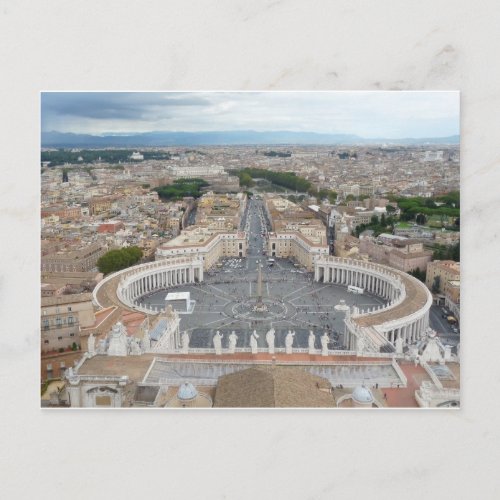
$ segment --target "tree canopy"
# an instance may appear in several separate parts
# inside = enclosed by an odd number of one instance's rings
[[[130,162],[130,157],[134,151],[129,149],[85,149],[74,151],[67,149],[60,149],[52,151],[41,151],[41,162],[50,161],[50,167],[66,164],[67,163],[72,164],[91,163],[100,160],[107,163]],[[142,153],[145,160],[156,159],[170,159],[171,155],[165,151],[146,151]],[[78,161],[81,156],[82,160]]]
[[[142,250],[135,246],[120,249],[110,250],[98,259],[97,264],[99,271],[105,274],[112,273],[131,266],[137,263],[142,258]]]
[[[299,192],[307,192],[312,186],[311,182],[299,176],[292,172],[275,172],[270,170],[255,168],[246,168],[237,172],[240,179],[240,186],[242,178],[248,180],[248,176],[253,179],[263,178],[269,181],[275,185]]]
[[[199,198],[202,193],[200,189],[209,185],[209,183],[203,179],[195,178],[187,178],[185,179],[178,179],[172,184],[158,187],[153,190],[159,193],[158,194],[161,199],[170,200],[179,200],[185,197]]]
[[[435,245],[433,255],[433,260],[452,260],[458,262],[460,261],[460,243],[455,244],[450,246],[442,245]]]
[[[414,197],[410,198],[397,198],[396,200],[401,211],[401,220],[414,220],[420,213],[427,217],[434,216],[439,216],[443,218],[443,220],[448,217],[459,217],[460,213],[459,204],[460,206],[459,193],[457,192],[452,192],[445,195],[433,198]],[[444,203],[444,205],[438,206],[438,203]]]

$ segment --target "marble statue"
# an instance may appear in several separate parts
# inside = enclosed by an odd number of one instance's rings
[[[272,328],[267,332],[266,336],[266,340],[268,345],[269,352],[270,354],[274,354],[275,340],[275,332],[274,328]]]
[[[189,341],[190,341],[188,333],[185,331],[184,331],[181,336],[182,348],[181,352],[184,354],[187,354],[189,349]]]
[[[293,333],[289,330],[287,336],[286,334],[285,343],[285,351],[287,354],[291,354],[292,352],[292,347],[295,333]]]
[[[259,338],[259,337],[256,332],[256,330],[254,330],[250,338],[250,345],[252,354],[256,354],[258,352],[257,349],[257,338]]]
[[[218,355],[222,354],[222,339],[223,337],[217,329],[216,333],[213,338],[213,342],[215,350],[215,354]]]
[[[235,333],[233,330],[229,336],[229,352],[234,354],[236,346],[238,337]]]
[[[107,354],[109,356],[127,356],[129,351],[128,346],[128,340],[125,328],[121,322],[117,322],[112,328],[111,333],[109,336],[109,344]]]
[[[401,336],[399,334],[395,342],[396,353],[398,354],[402,354],[403,352],[403,340]]]
[[[321,355],[323,356],[327,356],[328,354],[328,349],[329,337],[327,333],[325,331],[322,337],[321,335],[321,344],[322,348]]]
[[[309,354],[314,354],[315,350],[315,336],[312,330],[310,330],[308,340]]]
[[[88,339],[88,352],[90,356],[94,356],[96,354],[95,347],[95,338],[93,334],[94,333],[91,333]]]
[[[107,341],[104,339],[100,339],[98,343],[97,349],[97,353],[100,354],[106,354],[107,348]]]
[[[142,353],[142,351],[139,344],[138,339],[133,338],[130,342],[130,354],[133,355],[141,355]]]

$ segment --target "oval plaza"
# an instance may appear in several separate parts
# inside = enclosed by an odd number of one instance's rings
[[[304,217],[301,223],[287,222],[286,217],[297,209],[281,202],[249,200],[236,230],[196,226],[182,231],[181,235],[158,248],[155,261],[135,266],[110,275],[100,282],[93,292],[96,305],[102,308],[115,307],[145,315],[148,325],[139,339],[127,337],[122,324],[117,324],[106,339],[89,339],[87,357],[82,360],[79,374],[73,374],[75,391],[85,385],[85,375],[122,376],[127,370],[117,373],[99,355],[128,356],[140,354],[143,361],[129,360],[134,365],[149,362],[137,380],[143,395],[152,388],[180,387],[187,383],[197,387],[216,388],[226,376],[233,380],[223,387],[249,383],[241,373],[254,368],[276,365],[304,369],[312,376],[327,380],[337,402],[348,405],[357,399],[344,389],[364,386],[387,391],[408,389],[412,401],[393,401],[393,406],[434,406],[459,399],[458,392],[449,393],[438,376],[454,378],[449,369],[435,372],[430,364],[451,361],[451,351],[434,337],[429,329],[429,315],[432,297],[426,286],[410,275],[388,266],[362,260],[330,256],[326,239],[316,221]],[[419,373],[420,386],[411,382],[413,362]],[[254,375],[272,380],[279,374],[271,371]],[[379,393],[373,406],[388,406]],[[223,406],[237,405],[228,394]],[[284,379],[292,375],[288,372],[279,372]]]
[[[377,263],[330,256],[324,236],[324,226],[317,225],[317,221],[304,218],[302,223],[290,225],[285,218],[291,211],[295,221],[301,219],[297,209],[285,204],[286,200],[272,198],[263,202],[252,199],[244,209],[239,231],[211,231],[197,227],[184,231],[182,235],[157,250],[156,261],[127,269],[104,279],[94,291],[96,303],[105,306],[111,303],[156,316],[165,310],[167,293],[188,293],[183,313],[191,311],[193,319],[182,314],[180,326],[192,330],[203,302],[208,302],[206,295],[220,295],[221,303],[205,304],[229,320],[222,324],[207,316],[199,318],[200,326],[210,324],[222,328],[227,324],[237,329],[281,327],[294,330],[293,320],[299,321],[297,326],[311,327],[315,330],[328,326],[344,335],[342,345],[346,350],[367,350],[373,352],[390,352],[395,350],[397,338],[404,344],[413,344],[424,336],[429,325],[429,311],[433,299],[425,285],[406,273]],[[310,318],[333,316],[336,309],[337,323],[301,321],[300,310],[308,303],[314,309],[311,297],[316,298],[316,310],[309,309]],[[244,323],[245,310],[251,308],[259,293],[267,309],[259,315],[248,311],[247,317],[255,321]],[[290,293],[294,289],[303,288],[302,300]],[[355,300],[356,291],[362,293],[362,300]],[[262,279],[259,292],[258,274]]]

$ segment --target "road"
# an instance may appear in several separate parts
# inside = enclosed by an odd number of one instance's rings
[[[267,233],[270,228],[267,221],[262,201],[251,198],[248,203],[247,208],[242,221],[241,227],[247,234],[247,270],[252,271],[256,269],[259,261],[263,262],[267,257],[263,254],[267,249],[267,244],[266,237],[261,235]]]
[[[433,305],[430,310],[429,319],[430,327],[436,331],[443,344],[447,344],[455,347],[460,341],[460,333],[454,333],[451,326],[446,319],[442,317],[444,313],[442,308],[438,306]]]

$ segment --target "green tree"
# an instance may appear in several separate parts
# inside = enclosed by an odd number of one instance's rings
[[[328,195],[328,199],[330,204],[334,204],[335,203],[337,199],[338,193],[334,191],[329,191]]]
[[[425,282],[426,276],[426,272],[421,270],[418,266],[417,268],[410,271],[409,274],[413,276],[422,282]]]
[[[187,197],[192,197],[197,198],[201,196],[201,189],[209,185],[204,179],[194,178],[188,178],[186,179],[178,179],[172,184],[158,187],[153,190],[159,193],[158,194],[161,199],[170,200],[178,200]]]
[[[98,270],[104,274],[107,274],[118,271],[135,264],[142,258],[142,250],[137,247],[129,247],[118,250],[110,250],[100,257],[97,262]]]
[[[241,172],[239,178],[241,187],[251,187],[255,184],[251,176],[246,172]]]

